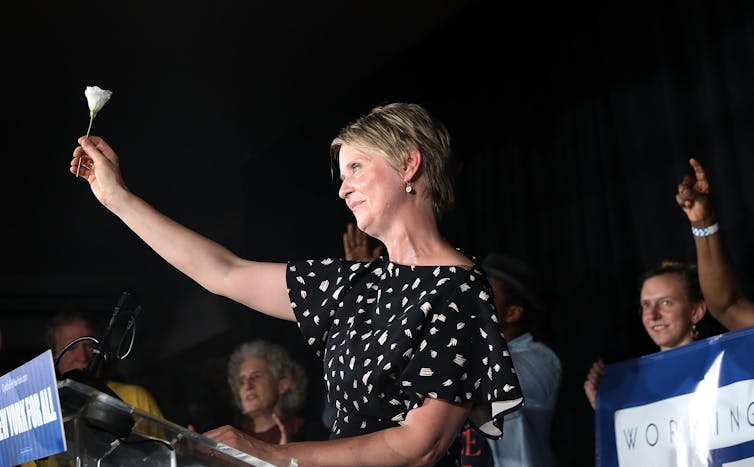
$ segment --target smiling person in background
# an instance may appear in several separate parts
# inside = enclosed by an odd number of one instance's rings
[[[693,342],[700,337],[696,326],[705,315],[707,308],[701,292],[696,265],[673,260],[664,260],[656,267],[648,271],[642,276],[640,298],[640,316],[645,330],[654,343],[663,351],[676,348]],[[604,368],[603,360],[599,360],[592,365],[584,384],[584,391],[592,407],[595,408],[597,392]]]
[[[296,458],[301,465],[326,466],[456,465],[458,449],[449,449],[467,419],[488,437],[501,437],[504,414],[521,407],[523,398],[502,331],[494,316],[491,288],[483,271],[442,237],[436,220],[453,202],[450,138],[445,127],[420,105],[397,103],[380,106],[345,127],[331,143],[331,155],[338,165],[341,182],[339,194],[354,214],[358,228],[382,242],[388,256],[369,263],[332,259],[272,263],[244,260],[220,245],[167,218],[127,189],[121,177],[117,155],[100,137],[80,138],[71,162],[72,174],[82,158],[81,171],[97,199],[170,263],[213,293],[220,294],[268,315],[296,322],[315,355],[322,357],[328,401],[338,409],[329,441],[268,444],[230,426],[210,431],[205,435],[262,459]]]

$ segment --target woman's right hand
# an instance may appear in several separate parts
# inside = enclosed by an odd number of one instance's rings
[[[595,409],[596,403],[596,396],[603,373],[604,367],[604,362],[601,360],[596,360],[593,364],[584,383],[584,391],[593,409]]]
[[[118,195],[128,191],[120,173],[117,155],[102,138],[95,136],[89,137],[82,137],[78,139],[79,146],[75,148],[70,166],[71,173],[77,173],[88,181],[97,200],[110,209]]]
[[[290,465],[290,458],[283,455],[275,449],[275,445],[268,444],[245,433],[233,427],[227,425],[205,432],[203,435],[219,443],[224,444],[242,452],[246,453],[268,462],[274,465]]]

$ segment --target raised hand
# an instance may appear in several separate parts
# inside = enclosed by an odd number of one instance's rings
[[[689,162],[694,171],[694,175],[686,175],[678,187],[676,198],[677,203],[686,214],[693,227],[701,228],[714,224],[716,220],[710,197],[710,187],[704,170],[702,166],[699,162],[692,158]]]
[[[596,403],[596,396],[603,373],[604,367],[604,362],[601,360],[596,360],[593,364],[588,373],[584,385],[584,392],[593,409],[595,409]]]
[[[117,193],[127,190],[121,176],[119,168],[118,156],[102,138],[95,136],[83,137],[78,139],[79,146],[75,148],[70,165],[70,173],[76,174],[80,163],[79,175],[83,177],[88,181],[95,196],[103,205],[109,206],[113,198]]]
[[[343,240],[345,259],[351,261],[356,261],[371,262],[378,258],[384,249],[382,245],[376,247],[371,251],[369,250],[367,234],[359,229],[351,223],[348,223],[346,231],[343,235]]]
[[[284,425],[282,421],[276,413],[272,413],[272,417],[279,430],[281,434],[280,440],[278,444],[287,444],[288,441],[287,432]]]

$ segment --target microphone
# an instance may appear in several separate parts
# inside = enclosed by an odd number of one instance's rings
[[[123,292],[120,298],[114,308],[108,324],[99,342],[93,351],[92,357],[89,362],[85,371],[89,375],[92,377],[96,377],[97,372],[106,354],[112,329],[119,315],[121,310],[131,298],[131,294],[128,292]]]

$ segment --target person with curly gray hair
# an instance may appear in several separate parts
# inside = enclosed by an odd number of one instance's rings
[[[326,439],[327,435],[324,428],[295,415],[306,399],[308,380],[305,370],[300,364],[293,360],[287,350],[279,345],[258,339],[240,344],[229,358],[227,370],[227,379],[236,405],[241,411],[244,417],[240,427],[245,433],[269,443],[285,444],[289,441]]]

